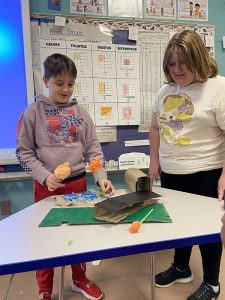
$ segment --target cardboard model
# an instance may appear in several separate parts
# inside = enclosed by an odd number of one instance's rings
[[[133,193],[126,194],[121,196],[114,197],[109,200],[102,201],[96,204],[95,203],[94,216],[95,218],[101,220],[105,220],[116,223],[137,211],[158,201],[158,199],[155,199],[161,196],[151,191],[152,187],[151,184],[150,179],[147,175],[138,169],[130,168],[125,173],[125,181],[128,187]]]
[[[138,169],[134,168],[130,168],[125,172],[124,177],[125,182],[130,190],[133,192],[148,191],[152,191],[152,183],[149,177],[145,173]]]

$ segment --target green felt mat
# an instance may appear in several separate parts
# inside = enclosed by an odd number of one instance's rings
[[[82,207],[80,208],[52,208],[39,225],[39,227],[47,227],[58,226],[63,223],[67,223],[71,225],[80,224],[89,224],[110,223],[103,220],[98,220],[93,217],[94,211],[94,207]],[[136,212],[120,221],[119,223],[130,223],[137,220],[142,220],[152,207],[153,211],[144,222],[172,222],[172,221],[167,211],[162,203],[155,203]]]

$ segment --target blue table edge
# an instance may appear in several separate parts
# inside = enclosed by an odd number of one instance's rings
[[[113,258],[144,253],[164,250],[169,249],[189,246],[210,243],[221,242],[220,233],[215,233],[206,235],[170,240],[146,243],[135,245],[112,248],[80,253],[48,258],[41,259],[32,261],[27,261],[16,263],[0,265],[0,275],[4,275],[24,272],[31,271],[39,269],[55,267],[64,266],[72,264],[97,260]]]

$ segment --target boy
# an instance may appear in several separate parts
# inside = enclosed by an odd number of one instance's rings
[[[88,113],[78,105],[76,99],[70,99],[74,90],[74,86],[77,75],[77,70],[73,61],[65,55],[59,54],[54,54],[46,58],[44,65],[44,75],[43,80],[49,92],[48,98],[42,95],[36,98],[36,102],[28,106],[20,118],[17,128],[17,146],[16,153],[18,160],[23,168],[31,175],[34,180],[34,200],[37,202],[47,197],[55,195],[71,193],[73,192],[78,193],[86,190],[85,170],[86,162],[95,157],[101,158],[101,165],[104,166],[104,159],[101,147],[98,141],[94,125]],[[73,291],[82,293],[88,299],[97,300],[103,298],[103,293],[97,285],[89,280],[86,276],[86,263],[71,265],[72,271],[72,280],[71,287]],[[47,300],[51,300],[53,284],[54,269],[46,269],[36,271],[37,278],[39,289],[39,299]],[[54,169],[65,161],[69,162],[71,170],[70,177],[62,181],[56,178],[54,174]],[[98,176],[94,174],[96,184],[100,178],[105,186],[106,193],[114,194],[114,187],[108,179],[105,168],[101,167],[98,172]]]

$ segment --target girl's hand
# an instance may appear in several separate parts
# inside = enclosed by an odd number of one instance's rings
[[[218,182],[218,200],[220,201],[224,200],[223,199],[225,188],[225,175],[223,172]]]
[[[115,191],[115,189],[113,185],[112,185],[111,181],[110,181],[107,179],[102,178],[100,179],[105,188],[106,193],[110,194],[111,197],[114,193]]]
[[[59,179],[57,179],[57,178],[54,174],[50,174],[46,179],[46,184],[47,186],[49,191],[53,192],[57,189],[61,187],[62,187],[66,186],[60,182],[62,181]]]
[[[224,246],[225,248],[225,214],[224,214],[221,221],[222,221],[223,224],[221,230],[221,238]]]
[[[160,163],[159,165],[159,160],[155,160],[151,159],[150,161],[149,170],[149,176],[152,181],[156,181],[160,179],[161,172]]]

